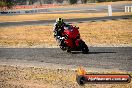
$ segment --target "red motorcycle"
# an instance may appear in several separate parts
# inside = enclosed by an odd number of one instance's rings
[[[64,28],[64,32],[62,34],[64,38],[63,42],[64,40],[64,44],[61,46],[60,47],[61,49],[68,52],[75,51],[83,51],[81,52],[85,54],[89,52],[88,46],[86,45],[84,41],[80,38],[80,34],[78,29],[80,28],[75,26],[69,25],[71,26],[65,26]]]

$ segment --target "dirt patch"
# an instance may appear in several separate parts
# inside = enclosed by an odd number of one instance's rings
[[[56,70],[46,69],[43,67],[26,67],[14,66],[0,65],[0,88],[80,88],[80,87],[76,82],[76,71],[68,70],[64,70],[60,69]],[[87,84],[84,86],[81,87],[84,88],[103,88],[101,87],[110,88],[130,88],[132,87],[132,83],[128,83],[130,84]]]

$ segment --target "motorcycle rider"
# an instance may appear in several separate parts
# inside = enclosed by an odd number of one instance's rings
[[[62,18],[57,18],[53,28],[54,36],[58,42],[60,47],[61,46],[64,44],[64,40],[63,42],[64,38],[62,35],[62,34],[64,30],[64,27],[67,25],[63,20]]]

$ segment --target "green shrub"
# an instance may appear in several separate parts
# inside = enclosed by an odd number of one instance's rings
[[[88,0],[81,0],[82,4],[86,4]]]
[[[63,3],[64,0],[54,0],[58,3]]]
[[[77,1],[79,0],[69,0],[69,3],[72,4],[77,4]]]
[[[0,7],[6,6],[6,3],[2,1],[0,1]]]

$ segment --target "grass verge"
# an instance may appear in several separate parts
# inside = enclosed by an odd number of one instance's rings
[[[31,20],[29,21],[42,20],[54,20],[59,17],[61,17],[65,19],[78,18],[86,18],[97,17],[101,17],[108,16],[108,13],[71,13],[67,14],[68,13],[64,14],[34,14],[22,15],[18,15],[4,16],[0,16],[0,21],[3,22],[9,22],[24,21],[28,21]],[[112,14],[114,15],[112,16],[117,16],[128,15],[132,15],[132,13],[117,12]]]
[[[79,30],[82,38],[87,44],[92,45],[104,44],[109,45],[114,45],[114,44],[118,46],[118,45],[122,44],[126,45],[124,44],[132,45],[132,27],[131,22],[132,24],[132,19],[129,19],[125,20],[116,20],[100,22],[93,22],[73,24],[74,25],[79,26],[80,28]],[[51,47],[52,46],[56,46],[57,44],[53,36],[52,26],[20,26],[16,27],[0,27],[0,46],[2,47],[6,46],[19,47],[29,47],[38,46],[43,47],[47,46]]]

